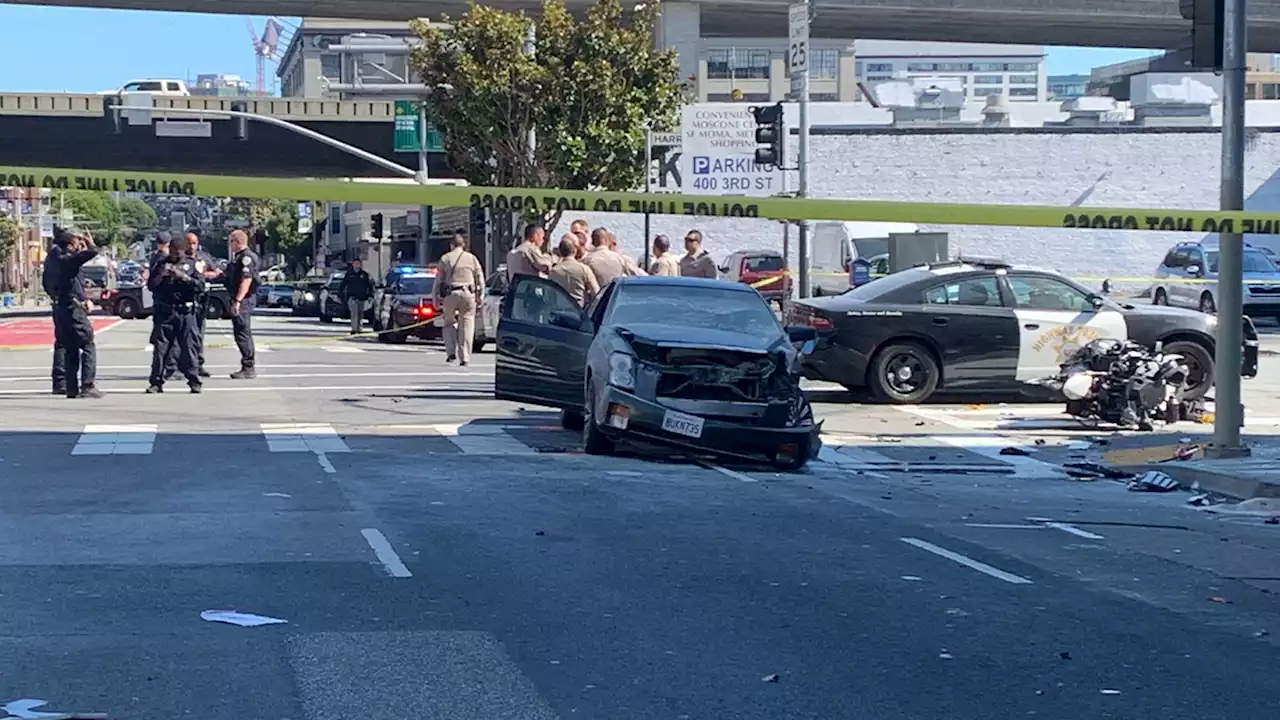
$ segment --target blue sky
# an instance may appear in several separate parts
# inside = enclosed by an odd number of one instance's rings
[[[255,73],[255,58],[244,16],[235,16],[43,7],[0,4],[0,26],[6,33],[0,48],[0,90],[15,92],[94,92],[116,88],[130,80],[145,77],[172,77],[192,80],[197,74],[210,73],[238,75],[252,83]],[[1143,56],[1150,51],[1072,48],[1049,48],[1046,69],[1051,74],[1087,73],[1091,67]],[[264,18],[252,18],[256,32],[261,33]],[[274,66],[268,63],[268,89],[274,76]]]

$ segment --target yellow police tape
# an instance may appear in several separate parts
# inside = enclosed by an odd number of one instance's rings
[[[1168,277],[1071,277],[1075,281],[1083,283],[1108,281],[1112,283],[1145,283],[1167,285],[1200,285],[1217,283],[1218,279]],[[760,288],[780,282],[785,275],[797,275],[792,270],[786,273],[768,277],[749,285],[754,288]],[[1272,279],[1243,279],[1244,285],[1280,285],[1280,277]],[[812,272],[810,276],[836,276],[847,277],[848,273],[840,272]],[[887,275],[880,273],[870,275],[870,279],[878,279]]]
[[[811,220],[903,222],[946,225],[1006,226],[1213,233],[1280,234],[1280,213],[1198,210],[1086,208],[1024,205],[953,204],[826,199],[760,198],[565,190],[534,188],[507,188],[396,184],[376,182],[135,172],[131,171],[0,166],[0,186],[171,194],[191,196],[269,198],[335,202],[342,201],[505,210],[520,212],[589,212]]]

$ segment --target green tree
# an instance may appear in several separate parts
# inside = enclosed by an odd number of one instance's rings
[[[6,264],[17,247],[21,237],[21,229],[17,221],[7,216],[0,216],[0,269]]]
[[[660,5],[649,0],[627,12],[618,0],[597,0],[580,21],[569,12],[563,0],[545,0],[538,18],[473,4],[467,13],[457,20],[444,19],[452,29],[441,29],[419,20],[412,27],[423,42],[413,53],[412,65],[425,84],[436,87],[426,108],[427,117],[440,132],[453,168],[466,180],[477,185],[579,189],[633,190],[643,185],[643,156],[646,130],[674,127],[682,95],[676,52],[654,50],[654,31]],[[530,22],[535,26],[536,42],[533,58],[523,53],[524,42]],[[536,148],[530,153],[528,131],[535,130]],[[553,227],[560,217],[557,212],[544,219]]]
[[[309,255],[310,245],[310,236],[298,232],[297,201],[272,199],[253,199],[248,202],[248,212],[253,231],[262,233],[265,237],[264,251],[270,253],[279,253],[286,257],[290,265],[302,264]]]
[[[119,201],[118,208],[123,226],[133,231],[139,231],[152,230],[158,226],[158,218],[155,210],[142,200],[134,198],[126,198]]]

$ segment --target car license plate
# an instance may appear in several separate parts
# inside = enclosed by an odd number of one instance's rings
[[[701,438],[705,419],[671,410],[667,410],[664,415],[662,423],[663,430],[691,438]]]

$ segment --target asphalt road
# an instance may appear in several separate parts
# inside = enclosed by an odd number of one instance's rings
[[[1130,493],[1117,483],[1069,480],[1059,466],[1091,432],[1067,426],[1052,406],[943,404],[907,410],[854,404],[847,395],[815,387],[829,450],[803,474],[782,475],[754,468],[583,456],[551,412],[492,400],[492,353],[465,369],[447,367],[438,347],[342,340],[335,328],[282,317],[259,320],[260,379],[247,383],[221,379],[238,366],[226,323],[211,323],[207,392],[145,396],[148,322],[118,322],[99,335],[102,401],[72,401],[49,395],[47,348],[0,350],[0,709],[22,718],[36,699],[39,711],[103,713],[113,718],[199,717],[214,720],[653,718],[920,718],[1257,718],[1273,715],[1280,584],[1280,528],[1260,518],[1210,515],[1185,506],[1186,495]],[[1250,432],[1265,439],[1280,422],[1276,382],[1249,385]],[[237,610],[289,621],[250,629],[206,621],[205,610]],[[1028,448],[1025,457],[998,454],[1010,445]]]

